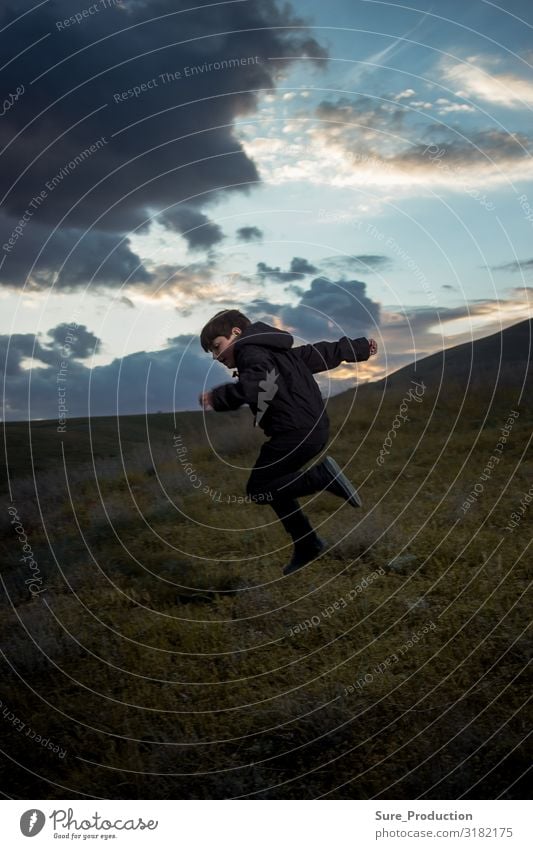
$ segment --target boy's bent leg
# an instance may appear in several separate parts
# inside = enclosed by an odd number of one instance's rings
[[[301,467],[320,452],[327,443],[327,435],[319,436],[313,440],[297,441],[289,434],[274,438],[264,443],[247,483],[247,494],[257,503],[273,502],[273,500],[286,501],[293,500],[301,496],[311,494],[317,491],[316,478],[310,475],[311,470],[301,471]]]
[[[269,503],[293,540],[294,549],[292,558],[282,572],[286,575],[304,566],[320,554],[326,547],[326,543],[318,537],[311,524],[301,509],[296,498],[286,496],[286,490],[278,490],[279,483],[297,485],[301,491],[300,481],[307,473],[299,471],[301,467],[323,449],[327,443],[327,435],[322,434],[318,439],[299,442],[290,435],[271,440],[263,445],[247,484],[247,494],[257,503]],[[317,491],[315,486],[309,492]]]
[[[276,479],[271,483],[272,491],[276,493],[275,497],[282,498],[296,498],[325,490],[346,501],[353,507],[362,507],[362,501],[356,489],[331,456],[327,456],[323,461],[312,466],[303,473],[288,475]]]
[[[287,499],[283,500],[273,500],[270,504],[287,532],[291,537],[294,543],[301,546],[310,545],[314,545],[316,541],[316,534],[308,518],[303,512],[295,499]]]
[[[290,561],[283,569],[283,574],[288,575],[306,565],[320,555],[327,547],[326,542],[317,535],[308,519],[301,510],[296,500],[281,500],[271,502],[272,506],[286,530],[292,537],[294,545],[293,553]]]
[[[317,478],[317,482],[320,481],[320,487],[333,494],[343,499],[355,507],[362,507],[362,501],[356,489],[344,473],[336,462],[331,456],[327,456],[323,462],[313,467],[313,471]]]

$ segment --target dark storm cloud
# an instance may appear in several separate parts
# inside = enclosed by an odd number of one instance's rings
[[[317,334],[322,334],[322,338],[338,338],[344,334],[353,338],[364,335],[380,323],[380,305],[366,295],[366,283],[356,280],[332,281],[326,278],[315,278],[312,282],[310,288],[301,296],[300,301],[295,307],[285,307],[280,314],[283,321],[295,329],[303,339],[318,339]]]
[[[290,280],[294,278],[293,274],[286,272],[282,272],[279,266],[274,268],[263,262],[259,262],[257,265],[257,271],[258,275],[279,281]]]
[[[318,269],[310,263],[304,258],[297,257],[293,257],[290,264],[290,269],[287,271],[283,271],[278,267],[269,267],[266,263],[262,262],[257,263],[257,273],[262,276],[280,282],[286,282],[299,279],[304,275],[317,273]]]
[[[247,304],[245,311],[246,315],[253,321],[264,320],[265,315],[270,320],[279,314],[283,307],[282,305],[271,302],[265,299],[258,298]]]
[[[237,238],[242,241],[246,242],[257,241],[261,240],[263,237],[263,231],[255,226],[245,226],[237,229]]]
[[[160,223],[169,229],[181,233],[192,250],[203,250],[208,249],[222,240],[224,235],[220,226],[211,221],[205,214],[193,208],[181,206],[161,214],[158,219]]]
[[[33,334],[29,333],[24,334],[0,335],[0,371],[10,377],[25,374],[25,370],[20,364],[25,360],[33,360],[55,366],[64,358],[68,357],[74,360],[87,358],[94,353],[100,352],[101,342],[97,337],[83,325],[69,325],[62,323],[48,331],[47,335],[51,337],[51,341],[43,341]]]
[[[284,287],[284,291],[295,295],[301,297],[304,295],[306,290],[305,287],[294,283],[291,283]]]
[[[332,281],[326,278],[315,278],[308,289],[294,288],[300,299],[295,306],[284,304],[276,304],[260,299],[254,300],[248,307],[248,313],[252,312],[256,320],[266,317],[267,321],[277,320],[282,322],[283,326],[304,340],[336,339],[343,335],[347,335],[353,338],[364,335],[380,323],[380,305],[366,295],[366,283],[355,280]]]
[[[198,409],[198,394],[204,387],[216,385],[229,380],[229,371],[206,355],[200,348],[198,337],[182,335],[169,340],[169,346],[163,350],[152,352],[141,351],[113,361],[109,365],[87,368],[74,357],[68,358],[60,373],[66,378],[60,383],[66,408],[66,427],[70,417],[137,413],[145,411],[184,409]],[[5,396],[5,419],[12,420],[43,418],[58,419],[58,386],[57,377],[64,354],[61,349],[51,350],[43,347],[33,334],[19,334],[9,337],[0,335],[0,365],[3,370],[6,365],[8,378]],[[34,359],[49,363],[47,368],[37,367],[30,369],[21,367],[21,360],[31,357],[35,342]],[[4,359],[9,340],[9,357],[6,364]],[[95,339],[94,335],[87,331],[86,341]],[[61,336],[62,330],[57,329],[48,333]]]
[[[74,327],[65,323],[61,323],[47,332],[52,339],[51,348],[63,350],[66,345],[70,356],[74,358],[84,359],[100,352],[101,348],[101,340],[97,337],[83,325],[78,325]]]
[[[5,28],[0,49],[3,71],[2,86],[5,93],[23,91],[0,121],[0,188],[3,199],[3,243],[18,226],[21,231],[7,253],[5,285],[20,285],[36,257],[36,248],[54,227],[83,234],[89,226],[96,244],[91,267],[97,266],[108,241],[131,231],[146,232],[159,214],[166,227],[184,233],[193,248],[215,244],[222,235],[217,225],[204,218],[204,207],[219,200],[221,193],[249,192],[260,176],[233,133],[235,118],[255,112],[259,90],[275,88],[276,74],[301,56],[323,64],[325,53],[286,3],[279,7],[273,0],[253,0],[241,3],[196,3],[190,12],[185,0],[166,0],[110,5],[76,23],[61,24],[75,13],[69,0],[38,5],[15,21],[30,5],[16,2],[2,8],[0,26]],[[138,261],[125,242],[122,251],[122,266],[101,281],[113,286]],[[62,288],[84,285],[85,267],[66,268],[56,285]],[[34,287],[47,286],[51,266],[38,261],[33,278]],[[144,284],[147,273],[143,268],[130,282]],[[187,214],[179,211],[179,204],[186,204]]]
[[[139,257],[131,250],[129,240],[117,233],[88,230],[66,227],[59,229],[54,233],[46,226],[30,222],[12,247],[8,244],[9,232],[13,231],[13,223],[0,214],[0,224],[4,237],[4,252],[0,275],[3,284],[12,288],[20,288],[26,285],[32,289],[45,289],[53,285],[63,291],[73,291],[86,286],[90,281],[93,290],[103,287],[116,287],[126,282],[130,284],[148,284],[152,278]]]
[[[314,266],[310,263],[304,258],[298,257],[294,257],[291,261],[290,267],[290,271],[294,273],[303,274],[313,274],[318,272],[318,268]]]
[[[10,335],[0,335],[0,367],[3,374],[8,378],[21,374],[23,370],[20,363],[26,358],[31,358],[35,347],[37,355],[41,348],[40,344],[33,334],[14,334]],[[11,381],[7,391],[13,383],[12,382]]]

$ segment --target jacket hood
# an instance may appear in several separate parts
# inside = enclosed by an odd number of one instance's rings
[[[239,338],[235,341],[234,346],[237,353],[237,349],[247,344],[257,345],[277,349],[281,349],[285,350],[291,348],[294,340],[292,335],[286,331],[280,330],[261,321],[257,321],[252,323],[243,330]]]

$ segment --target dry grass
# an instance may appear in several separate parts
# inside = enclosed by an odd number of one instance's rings
[[[96,476],[85,445],[67,446],[68,497],[62,460],[48,443],[35,484],[30,473],[13,480],[13,496],[47,589],[33,600],[24,583],[27,573],[5,509],[1,517],[6,613],[0,626],[6,663],[0,698],[18,717],[68,750],[64,760],[44,751],[3,722],[3,747],[22,767],[7,766],[12,794],[24,798],[102,797],[107,798],[222,798],[253,794],[260,798],[313,798],[328,792],[331,798],[435,798],[521,796],[521,782],[508,789],[526,767],[524,703],[529,693],[523,670],[531,647],[524,630],[525,542],[531,535],[531,514],[526,514],[513,535],[502,529],[531,479],[531,462],[519,463],[532,429],[531,412],[523,410],[498,466],[477,503],[463,516],[461,505],[479,477],[514,401],[511,391],[498,397],[486,422],[483,396],[470,395],[454,429],[459,402],[449,395],[435,407],[429,393],[400,430],[386,463],[380,469],[375,461],[401,397],[390,392],[373,421],[382,397],[370,387],[340,430],[332,452],[362,487],[365,509],[357,512],[327,494],[309,500],[308,513],[332,547],[321,559],[285,581],[280,571],[290,554],[285,535],[268,507],[219,501],[194,488],[177,459],[172,440],[178,425],[189,448],[189,459],[203,482],[225,494],[241,494],[260,441],[248,412],[208,418],[211,442],[224,461],[219,460],[194,420],[159,416],[150,451],[142,442],[142,422],[121,420],[124,465],[109,422],[92,421],[100,453],[95,459]],[[329,404],[333,435],[341,426],[348,401],[340,397]],[[402,647],[431,622],[436,625],[402,654]],[[363,592],[354,589],[374,573]]]

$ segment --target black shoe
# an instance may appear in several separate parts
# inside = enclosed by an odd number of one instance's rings
[[[317,536],[312,543],[299,544],[295,544],[293,556],[290,562],[283,570],[283,575],[288,575],[306,565],[317,557],[327,548],[327,543],[322,539]]]
[[[327,491],[342,498],[354,507],[362,507],[362,501],[356,490],[347,477],[345,476],[336,462],[331,456],[326,456],[325,460],[320,464],[320,468],[325,471],[329,481],[325,487]]]

